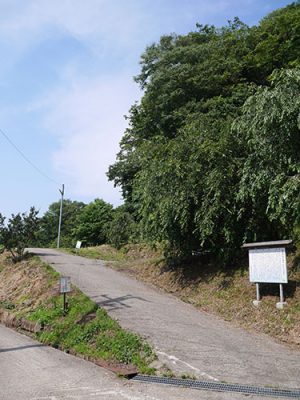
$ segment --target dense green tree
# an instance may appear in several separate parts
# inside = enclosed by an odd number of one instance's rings
[[[20,214],[12,215],[7,224],[5,224],[5,219],[0,213],[0,242],[6,250],[10,252],[13,260],[15,262],[22,260],[26,254],[25,249],[30,246],[33,242],[36,234],[38,230],[39,220],[37,216],[38,211],[32,206],[28,214],[24,213]]]
[[[249,94],[247,92],[249,84],[265,84],[273,69],[299,63],[300,31],[300,3],[276,11],[264,19],[258,27],[249,28],[237,18],[226,27],[218,29],[213,26],[198,25],[198,31],[182,36],[175,35],[163,36],[159,43],[149,46],[141,58],[141,73],[134,79],[145,92],[140,104],[133,104],[129,114],[129,127],[121,141],[121,148],[117,162],[109,168],[109,178],[122,187],[124,197],[130,200],[132,185],[135,175],[143,166],[138,150],[146,141],[150,141],[157,136],[163,136],[171,139],[177,136],[187,117],[195,113],[207,113],[219,97],[227,99],[227,105],[222,111],[236,115]]]
[[[57,243],[58,228],[60,208],[60,200],[51,204],[46,212],[41,219],[40,227],[37,238],[37,245],[44,247],[55,247]],[[77,220],[85,205],[83,202],[73,201],[67,199],[63,201],[63,207],[61,231],[61,238],[60,243],[61,247],[70,247],[75,245],[76,238],[74,237],[73,232],[77,225]]]
[[[116,184],[121,185],[124,197],[131,201],[132,186],[136,173],[144,167],[145,160],[140,156],[140,151],[147,142],[155,141],[157,137],[163,137],[169,140],[176,138],[189,116],[206,113],[216,109],[218,102],[223,103],[222,112],[226,114],[237,115],[237,108],[241,106],[249,94],[248,87],[243,78],[244,64],[243,59],[250,51],[248,43],[249,28],[237,19],[227,27],[220,29],[213,27],[198,25],[198,32],[193,32],[185,36],[166,36],[162,37],[159,44],[150,46],[142,56],[141,64],[142,68],[141,74],[136,77],[136,81],[145,92],[140,104],[132,105],[129,116],[129,127],[121,141],[121,149],[116,163],[110,167],[108,175],[110,179],[114,179]],[[227,97],[231,99],[225,104],[222,100]]]
[[[137,226],[132,214],[125,205],[122,205],[113,210],[112,219],[108,226],[108,242],[118,249],[124,245],[130,242],[135,240],[137,235]]]
[[[105,243],[107,240],[108,226],[112,218],[112,213],[113,209],[112,205],[100,199],[96,199],[84,207],[81,212],[77,220],[77,224],[73,231],[73,235],[79,240],[82,241],[85,246],[93,246]]]
[[[300,68],[284,70],[276,70],[271,77],[271,87],[261,87],[256,94],[248,99],[243,108],[243,115],[236,120],[233,126],[233,135],[238,136],[240,141],[245,144],[246,156],[239,184],[237,199],[241,206],[240,216],[247,215],[248,226],[245,233],[249,232],[252,239],[278,238],[282,235],[291,235],[295,227],[300,224]]]
[[[129,126],[121,141],[121,147],[116,163],[109,168],[108,177],[122,188],[126,204],[133,210],[134,218],[139,222],[143,238],[167,241],[175,253],[189,253],[191,249],[200,247],[214,252],[223,257],[234,253],[243,240],[253,239],[289,234],[295,222],[299,200],[298,194],[299,184],[298,172],[299,138],[297,129],[298,87],[297,79],[299,60],[300,6],[299,1],[268,16],[256,27],[249,28],[237,18],[225,28],[197,25],[198,30],[183,36],[173,35],[162,37],[159,43],[149,46],[141,57],[141,72],[135,79],[144,92],[141,102],[132,106],[129,113]],[[294,70],[279,72],[272,75],[274,68],[293,68]]]
[[[246,63],[245,68],[251,79],[260,84],[267,84],[268,78],[274,69],[279,69],[287,66],[289,67],[299,65],[300,57],[300,3],[299,1],[284,8],[274,11],[261,21],[260,26],[251,28],[251,39],[254,45],[253,51],[246,57]]]
[[[238,154],[240,146],[230,132],[231,118],[213,123],[208,116],[201,116],[200,120],[194,119],[183,129],[181,134],[175,139],[157,141],[155,146],[151,145],[145,152],[152,160],[137,176],[134,188],[134,200],[140,205],[139,212],[140,220],[145,237],[154,240],[168,240],[170,244],[170,250],[181,253],[188,253],[193,249],[201,247],[206,250],[223,251],[228,251],[227,247],[237,242],[236,236],[240,233],[236,223],[238,214],[234,206],[234,199],[242,163],[241,158],[233,159],[233,153]],[[222,135],[218,134],[220,126],[222,124]],[[205,129],[210,123],[210,130]]]

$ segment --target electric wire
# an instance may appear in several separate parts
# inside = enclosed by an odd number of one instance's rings
[[[2,135],[11,145],[21,156],[26,162],[30,165],[41,175],[45,178],[54,183],[58,185],[60,185],[60,183],[59,183],[52,178],[47,175],[28,158],[9,137],[0,127],[0,132]]]

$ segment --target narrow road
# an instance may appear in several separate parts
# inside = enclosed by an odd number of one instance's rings
[[[242,396],[238,394],[205,392],[189,389],[134,383],[119,379],[111,373],[101,368],[83,360],[46,346],[14,331],[0,325],[0,400],[162,400],[166,399],[175,400],[197,400],[201,399],[216,400],[239,400]]]
[[[100,306],[105,308],[113,318],[117,319],[122,326],[140,334],[148,340],[156,349],[161,360],[171,366],[173,370],[179,373],[188,373],[202,379],[216,380],[234,383],[284,387],[289,388],[295,388],[300,387],[300,353],[278,343],[264,335],[252,334],[242,329],[236,328],[218,318],[200,311],[172,296],[161,292],[105,266],[104,262],[65,254],[52,249],[31,249],[31,251],[40,256],[42,260],[50,264],[61,273],[72,277],[72,282]]]

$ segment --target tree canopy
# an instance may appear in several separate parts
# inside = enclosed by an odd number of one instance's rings
[[[60,209],[60,200],[49,205],[49,208],[41,218],[39,231],[37,235],[37,246],[51,246],[55,247],[57,242],[58,229],[58,225]],[[85,207],[85,203],[67,199],[63,201],[63,220],[61,228],[61,238],[60,242],[62,247],[70,247],[75,245],[75,240],[73,232],[77,224],[77,220],[81,211]]]
[[[122,139],[116,162],[109,168],[108,178],[121,187],[126,204],[133,210],[134,217],[139,223],[143,238],[150,240],[165,240],[175,254],[188,254],[193,249],[209,250],[224,258],[235,253],[243,241],[280,238],[284,235],[292,235],[299,220],[299,119],[300,5],[299,1],[274,12],[262,20],[258,26],[249,27],[236,18],[223,28],[197,24],[197,30],[186,35],[175,35],[163,36],[159,43],[149,46],[141,58],[141,72],[135,79],[143,91],[142,100],[131,107],[128,118],[129,126]]]
[[[5,224],[5,218],[0,213],[0,244],[2,244],[5,249],[11,253],[12,259],[15,262],[19,261],[23,259],[26,253],[25,249],[30,246],[33,242],[36,234],[38,230],[39,220],[37,216],[39,212],[32,206],[28,214],[25,213],[13,215],[9,218],[7,224]]]
[[[112,219],[113,206],[100,199],[96,199],[84,207],[78,217],[76,226],[73,231],[73,235],[79,240],[83,242],[84,245],[89,246],[93,246],[105,243],[107,242],[108,226],[109,223]]]

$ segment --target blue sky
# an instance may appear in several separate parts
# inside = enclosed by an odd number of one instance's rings
[[[271,11],[292,2],[282,0],[66,0],[0,0],[0,46],[1,52],[0,75],[0,127],[18,147],[49,179],[40,174],[20,156],[0,133],[0,162],[1,180],[0,213],[6,216],[19,212],[25,212],[33,205],[44,212],[51,203],[59,199],[59,185],[65,182],[67,198],[89,202],[97,197],[116,205],[122,202],[119,190],[107,181],[105,173],[115,159],[119,142],[126,127],[126,122],[123,117],[134,102],[140,99],[141,93],[132,78],[139,72],[139,59],[146,46],[159,40],[161,35],[174,32],[183,34],[195,29],[196,22],[220,26],[236,16],[249,25],[255,24]]]

